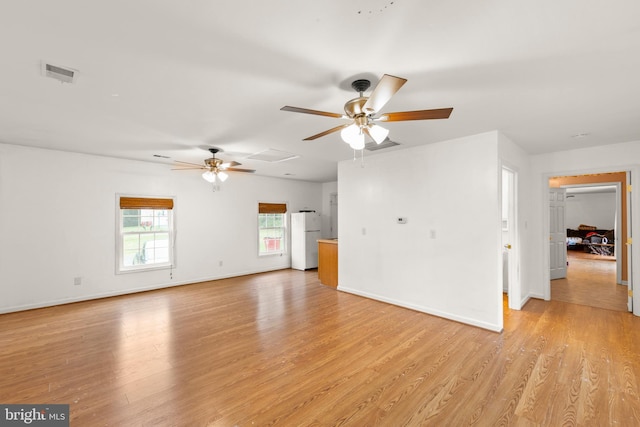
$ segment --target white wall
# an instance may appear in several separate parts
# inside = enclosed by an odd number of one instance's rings
[[[337,180],[333,182],[323,183],[322,186],[322,238],[330,238],[335,236],[331,236],[331,211],[330,198],[332,193],[338,193],[338,185]]]
[[[214,193],[198,172],[170,171],[169,165],[140,162],[0,144],[0,282],[1,287],[0,312],[4,312],[226,277],[290,267],[290,256],[257,256],[257,201],[287,202],[291,212],[307,207],[320,211],[322,200],[322,184],[238,174],[234,174],[223,184],[222,191]],[[115,274],[116,197],[118,193],[135,195],[176,196],[177,248],[177,265],[171,279],[169,270]],[[74,277],[82,277],[82,285],[74,287]]]
[[[527,261],[531,285],[530,296],[549,299],[549,250],[548,245],[549,227],[548,178],[552,176],[571,175],[577,175],[589,173],[614,172],[628,170],[632,171],[632,183],[635,188],[640,188],[640,141],[631,142],[597,147],[586,148],[554,153],[535,155],[531,157],[532,172],[531,197],[537,207],[537,211],[533,212],[530,225],[529,257]],[[637,193],[631,193],[632,201],[632,235],[639,235],[640,218],[639,214],[640,206]],[[634,268],[632,279],[633,283],[639,283],[640,251],[632,251]],[[640,314],[640,292],[634,292],[634,314]]]
[[[614,191],[609,193],[575,193],[566,199],[566,228],[577,229],[580,224],[591,225],[603,230],[613,230],[615,225],[616,205],[616,195]]]
[[[339,217],[339,289],[493,330],[502,330],[502,314],[499,179],[501,173],[498,160],[497,132],[485,134],[365,157],[365,167],[351,161],[340,162],[338,170]],[[396,217],[407,217],[407,224],[396,224]]]

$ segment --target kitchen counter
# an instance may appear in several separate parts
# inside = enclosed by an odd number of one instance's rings
[[[332,287],[337,288],[338,284],[338,239],[318,239],[318,278],[322,284]]]

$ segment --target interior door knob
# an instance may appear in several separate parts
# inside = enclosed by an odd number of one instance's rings
[[[506,244],[505,243],[504,248],[509,249],[513,248],[512,247],[510,244]]]

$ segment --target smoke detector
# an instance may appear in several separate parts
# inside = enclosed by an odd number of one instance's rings
[[[76,78],[77,80],[78,71],[70,68],[51,64],[44,61],[42,63],[42,72],[43,76],[55,79],[63,83],[75,83]]]

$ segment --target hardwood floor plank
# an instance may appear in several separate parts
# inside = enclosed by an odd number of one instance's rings
[[[566,278],[551,281],[551,300],[560,301],[620,311],[627,311],[627,286],[616,284],[616,262],[615,257],[608,257],[571,250],[567,252],[568,265]]]
[[[499,334],[337,291],[319,283],[315,272],[280,271],[17,313],[0,314],[0,403],[69,403],[72,425],[93,426],[232,426],[271,425],[362,426],[475,425],[479,426],[640,425],[640,319],[628,313],[555,301],[532,300],[520,311],[505,310],[505,331]]]

